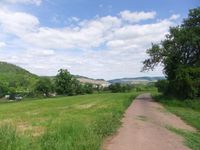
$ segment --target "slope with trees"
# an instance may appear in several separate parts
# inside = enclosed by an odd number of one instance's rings
[[[5,96],[3,95],[15,92],[29,92],[34,89],[33,88],[35,84],[39,78],[38,76],[33,74],[22,68],[12,64],[4,62],[0,62],[0,97]]]

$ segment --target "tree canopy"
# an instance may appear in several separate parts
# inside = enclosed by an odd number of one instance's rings
[[[82,84],[72,75],[70,73],[68,70],[60,69],[59,72],[55,78],[55,81],[56,91],[58,94],[69,95],[75,95],[82,94],[86,93],[89,94],[93,93],[93,85],[91,84],[86,84],[88,83]]]
[[[54,92],[54,87],[50,79],[46,77],[41,77],[38,81],[35,86],[35,91],[39,93],[46,95],[44,96],[50,96],[48,95],[52,92]]]
[[[165,39],[158,44],[152,44],[151,48],[146,51],[149,56],[150,57],[143,62],[144,65],[143,70],[153,70],[158,64],[162,64],[164,69],[162,70],[165,74],[168,81],[168,93],[185,98],[191,98],[196,97],[200,95],[200,7],[190,10],[187,18],[182,21],[184,22],[180,25],[175,27],[171,27],[168,34]]]

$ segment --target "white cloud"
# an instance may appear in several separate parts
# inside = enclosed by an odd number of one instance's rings
[[[181,17],[180,16],[179,14],[174,14],[168,19],[172,20],[176,20]]]
[[[45,57],[47,57],[55,55],[55,51],[54,50],[40,49],[37,48],[35,49],[32,48],[27,50],[27,54],[30,56]]]
[[[2,48],[6,46],[6,43],[2,42],[0,42],[0,48]]]
[[[80,19],[77,17],[71,17],[67,20],[70,22],[78,22]]]
[[[175,17],[164,19],[153,23],[137,24],[136,22],[146,19],[150,19],[155,17],[156,12],[128,12],[132,15],[129,19],[125,16],[109,16],[99,17],[89,20],[80,20],[76,19],[77,23],[72,26],[66,26],[62,28],[52,28],[41,25],[38,18],[30,14],[19,12],[14,12],[4,9],[0,10],[0,33],[3,34],[12,36],[15,41],[9,41],[10,43],[14,42],[15,49],[19,49],[22,51],[9,50],[9,54],[1,51],[0,60],[8,61],[19,65],[28,69],[32,72],[42,75],[53,75],[61,68],[67,68],[74,74],[78,74],[96,78],[103,78],[110,79],[116,77],[122,77],[146,75],[148,74],[140,73],[142,66],[141,60],[142,62],[147,56],[144,51],[150,46],[152,42],[157,42],[163,39],[166,33],[168,33],[169,26],[173,26]],[[162,73],[160,69],[153,73],[149,73],[149,75],[161,75]],[[133,21],[127,20],[133,18]],[[128,25],[126,21],[130,21]],[[0,39],[0,40],[5,41],[4,39]]]
[[[132,12],[128,10],[127,10],[120,12],[120,14],[121,18],[132,23],[139,22],[143,20],[154,19],[156,15],[156,12],[153,11],[149,12],[142,12],[144,11],[140,12]]]
[[[26,13],[20,12],[11,12],[5,9],[1,9],[0,12],[0,24],[2,27],[4,31],[9,33],[14,34],[20,37],[25,34],[36,31],[38,24],[39,26],[39,21],[36,17]]]
[[[3,2],[5,2],[13,4],[19,3],[24,4],[34,4],[38,6],[41,5],[42,1],[43,0],[3,0]]]

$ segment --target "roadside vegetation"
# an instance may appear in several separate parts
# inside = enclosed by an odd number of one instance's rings
[[[178,98],[185,99],[189,99],[187,98],[194,99],[200,97],[200,33],[200,27],[199,23],[200,17],[200,7],[190,10],[187,18],[183,20],[182,24],[178,26],[170,28],[169,33],[164,40],[156,44],[152,44],[151,48],[146,51],[149,56],[149,58],[144,61],[144,65],[143,70],[153,70],[156,65],[162,64],[164,68],[163,71],[166,76],[166,80],[160,81],[157,85],[159,91],[166,95],[170,95]]]
[[[170,130],[184,137],[185,139],[185,144],[187,145],[194,150],[200,150],[200,99],[192,99],[181,100],[176,98],[164,96],[164,95],[156,93],[154,93],[153,96],[155,100],[159,102],[169,111],[175,114],[185,121],[188,124],[194,127],[197,131],[195,132],[191,132],[178,129],[169,127]]]
[[[197,129],[196,133],[173,128],[169,127],[170,130],[175,132],[181,135],[185,138],[185,142],[188,146],[194,150],[200,150],[200,34],[199,36],[200,30],[199,22],[200,18],[200,7],[190,10],[187,18],[183,20],[182,24],[178,26],[170,28],[169,33],[164,40],[156,44],[152,44],[151,48],[146,51],[149,56],[149,58],[144,61],[144,65],[143,70],[153,70],[155,66],[162,64],[164,68],[163,71],[166,76],[166,80],[162,80],[158,81],[155,85],[160,93],[153,91],[153,96],[157,101],[161,103],[165,106],[167,110],[173,113],[182,118],[185,122]]]
[[[108,136],[115,132],[120,125],[120,120],[124,112],[137,94],[135,93],[107,93],[105,94],[96,94],[79,96],[54,98],[50,98],[28,101],[22,101],[19,103],[5,103],[0,105],[0,144],[2,150],[17,149],[23,150],[32,149],[64,150],[68,149],[73,150],[99,150],[104,139]]]

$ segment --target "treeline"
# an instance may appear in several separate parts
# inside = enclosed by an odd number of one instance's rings
[[[59,73],[53,79],[46,77],[41,77],[39,81],[36,84],[33,93],[35,96],[40,95],[47,96],[47,97],[51,96],[60,95],[72,96],[75,95],[88,94],[92,94],[96,89],[97,85],[95,85],[88,83],[81,83],[67,70],[61,69],[57,72]]]
[[[134,86],[130,84],[126,84],[114,83],[116,84],[111,84],[108,88],[111,92],[115,93],[124,92],[130,92],[132,88],[133,90]]]
[[[7,96],[10,96],[9,99],[20,99],[23,97],[35,98],[44,97],[54,97],[58,95],[62,95],[69,96],[79,95],[97,93],[105,92],[120,93],[133,91],[133,90],[138,92],[143,91],[148,91],[153,89],[154,85],[151,84],[147,85],[140,85],[126,84],[122,84],[118,83],[112,84],[106,87],[103,87],[102,85],[86,83],[82,83],[73,75],[67,70],[63,69],[60,69],[55,77],[38,77],[38,79],[30,91],[17,91],[14,87],[10,87],[6,84],[0,83],[0,98]]]
[[[171,27],[168,35],[167,35],[165,40],[158,44],[152,44],[151,48],[147,50],[147,54],[148,54],[150,58],[144,61],[144,70],[154,69],[155,66],[159,64],[163,64],[164,68],[164,72],[166,76],[166,80],[159,81],[156,85],[159,91],[164,93],[166,95],[171,95],[176,97],[185,99],[188,98],[193,98],[200,97],[200,22],[200,7],[197,8],[193,9],[192,8],[189,12],[188,18],[184,19],[181,25],[175,27]]]
[[[109,87],[108,88],[104,88],[104,91],[109,91],[113,93],[121,93],[134,91],[137,92],[142,92],[155,91],[157,90],[154,83],[142,84],[124,84],[117,83],[109,85]]]
[[[72,75],[66,70],[62,69],[60,69],[58,73],[54,78],[46,77],[40,77],[33,86],[31,90],[29,91],[17,91],[17,89],[13,87],[10,87],[9,85],[2,82],[0,82],[0,98],[5,96],[6,95],[10,95],[10,99],[15,99],[15,95],[17,95],[29,97],[47,97],[59,95],[66,95],[68,96],[86,94],[91,94],[95,91],[101,91],[102,89],[103,88],[99,85],[95,85],[88,83],[81,83]]]
[[[37,97],[50,97],[58,95],[72,96],[76,95],[91,94],[95,92],[97,93],[104,92],[111,92],[115,93],[122,92],[128,92],[132,90],[130,89],[136,88],[132,85],[128,84],[120,84],[118,83],[109,85],[108,87],[104,87],[100,85],[97,84],[83,83],[76,79],[76,77],[72,75],[69,71],[64,69],[60,69],[55,77],[39,77],[39,78],[33,86],[31,90],[29,91],[18,91],[14,88],[2,83],[0,83],[0,98],[5,96],[6,95],[10,96],[9,99],[17,99],[14,97],[28,97],[32,98]]]

